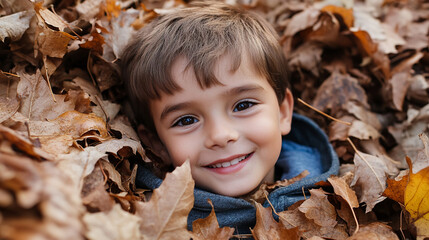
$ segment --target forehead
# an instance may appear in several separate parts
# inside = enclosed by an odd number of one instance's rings
[[[199,79],[197,76],[198,73],[195,72],[194,68],[186,57],[182,56],[177,57],[172,63],[170,71],[171,80],[182,88],[182,86],[190,83],[198,85],[202,90],[218,85],[229,85],[231,82],[227,80],[233,75],[241,75],[244,77],[264,77],[265,80],[266,78],[256,71],[256,66],[249,59],[246,52],[244,55],[239,58],[233,56],[229,54],[222,55],[214,64],[211,70],[213,75],[213,79]],[[203,81],[207,83],[204,84],[200,83]]]

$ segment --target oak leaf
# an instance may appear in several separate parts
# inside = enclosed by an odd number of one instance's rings
[[[255,227],[251,230],[253,237],[257,240],[278,240],[282,239],[287,240],[300,240],[300,232],[297,227],[289,229],[285,228],[280,222],[275,221],[272,215],[272,211],[270,207],[265,208],[259,203],[255,202],[256,208],[256,223]]]
[[[193,190],[194,188],[194,180],[192,179],[189,161],[187,161],[181,166],[176,168],[172,173],[168,173],[160,187],[154,190],[153,194],[148,202],[136,202],[136,215],[141,218],[142,222],[140,227],[140,231],[144,239],[190,239],[192,233],[187,230],[187,217],[193,206],[194,200]]]
[[[231,238],[234,232],[234,228],[226,227],[220,228],[218,223],[214,209],[214,207],[211,201],[212,200],[208,200],[209,204],[213,207],[211,213],[207,217],[203,219],[199,219],[195,220],[192,224],[193,232],[195,235],[201,239],[214,240],[223,240],[221,239],[227,240]]]

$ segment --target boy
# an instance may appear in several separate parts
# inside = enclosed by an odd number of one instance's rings
[[[156,150],[160,155],[164,155],[163,160],[175,167],[189,159],[196,186],[194,207],[188,217],[188,227],[196,219],[206,217],[212,210],[206,199],[212,199],[220,226],[235,227],[238,233],[246,233],[255,223],[255,209],[253,205],[239,197],[254,191],[261,183],[292,178],[307,169],[310,173],[306,178],[289,186],[277,189],[268,196],[277,211],[282,211],[295,202],[303,198],[302,189],[307,189],[319,181],[324,180],[338,171],[338,159],[324,134],[315,124],[305,117],[293,114],[293,98],[288,85],[285,59],[273,28],[260,17],[223,3],[208,2],[197,4],[159,17],[141,30],[134,41],[129,44],[121,60],[124,79],[136,119],[139,124],[138,131],[142,139],[152,134],[164,148]],[[144,166],[140,166],[136,184],[153,189],[158,187],[163,181]],[[153,145],[155,139],[147,143]]]

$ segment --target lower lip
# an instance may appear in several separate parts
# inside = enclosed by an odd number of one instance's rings
[[[236,164],[228,167],[214,168],[206,168],[209,170],[219,174],[230,174],[235,173],[239,171],[246,165],[248,161],[253,155],[253,153],[251,153],[248,157]]]

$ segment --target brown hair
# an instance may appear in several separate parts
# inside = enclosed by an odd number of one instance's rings
[[[149,102],[154,99],[159,99],[161,93],[171,94],[181,89],[171,78],[171,65],[176,58],[183,55],[189,62],[188,67],[193,66],[200,88],[206,88],[219,83],[213,72],[214,67],[220,57],[228,53],[233,59],[234,65],[231,70],[235,71],[239,68],[242,56],[246,53],[257,72],[266,78],[275,91],[279,102],[283,101],[285,90],[288,86],[286,64],[286,60],[283,54],[275,32],[269,23],[259,16],[238,7],[232,6],[219,2],[206,2],[194,3],[188,7],[158,17],[138,32],[136,37],[125,50],[121,59],[122,73],[136,120],[154,133],[156,133],[151,115],[150,116]]]

